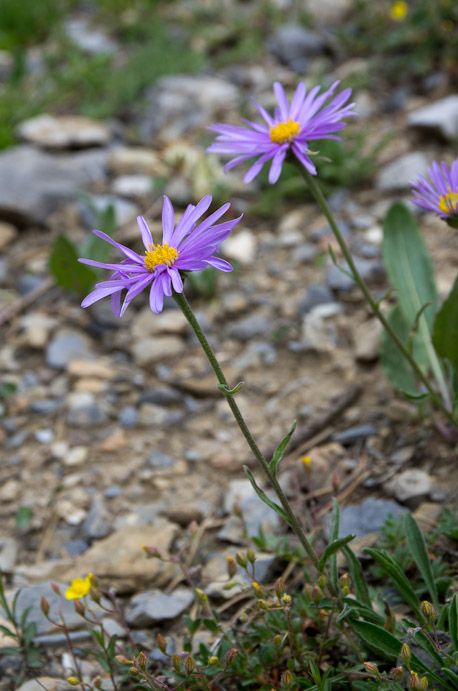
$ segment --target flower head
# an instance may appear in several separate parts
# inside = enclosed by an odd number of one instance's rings
[[[399,0],[393,4],[390,9],[390,14],[391,18],[395,21],[402,21],[406,16],[408,11],[408,7],[407,3],[403,0]]]
[[[420,175],[416,182],[412,183],[414,198],[413,200],[416,205],[426,210],[435,212],[442,218],[455,227],[458,221],[458,159],[456,159],[450,168],[443,162],[440,164],[434,161],[428,172],[430,180]]]
[[[209,128],[218,134],[216,141],[206,151],[236,156],[224,166],[226,171],[251,158],[258,157],[244,177],[244,183],[251,182],[259,173],[266,162],[272,160],[268,180],[272,184],[278,180],[286,154],[290,150],[298,160],[311,174],[316,175],[316,169],[309,156],[308,142],[317,139],[341,139],[333,133],[345,128],[346,124],[340,121],[345,117],[357,115],[352,109],[354,104],[344,106],[351,96],[351,89],[345,89],[323,108],[325,103],[332,95],[340,81],[336,81],[329,90],[321,94],[319,86],[314,87],[307,95],[305,83],[299,83],[289,105],[283,86],[279,83],[274,83],[274,91],[278,105],[275,109],[273,117],[259,104],[255,101],[256,106],[265,123],[259,124],[243,119],[248,128],[224,124],[213,124]]]
[[[124,257],[118,264],[110,264],[88,259],[78,259],[83,263],[113,271],[109,280],[96,284],[95,289],[82,301],[82,307],[86,307],[111,294],[112,310],[116,317],[122,316],[130,303],[142,290],[150,286],[150,308],[155,313],[161,313],[163,306],[164,295],[172,296],[172,289],[178,293],[183,293],[182,271],[199,271],[211,266],[225,272],[232,271],[232,266],[226,261],[213,255],[219,250],[219,245],[230,233],[242,217],[214,225],[230,207],[229,203],[225,204],[198,225],[196,223],[209,207],[212,200],[211,196],[206,196],[196,206],[189,205],[175,228],[174,225],[174,211],[169,199],[165,196],[162,215],[163,235],[161,244],[154,244],[151,233],[143,217],[139,216],[137,220],[145,250],[143,256],[115,241],[109,236],[98,230],[93,230],[94,234],[111,244],[123,253]],[[126,293],[121,306],[121,296],[124,289]]]
[[[77,578],[73,580],[71,584],[67,589],[65,594],[65,598],[69,600],[78,599],[83,597],[89,593],[91,588],[91,582],[93,577],[91,572],[84,578]]]

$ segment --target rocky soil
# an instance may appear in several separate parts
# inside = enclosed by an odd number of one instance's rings
[[[243,474],[242,464],[255,465],[193,334],[171,300],[161,315],[151,315],[145,295],[138,297],[121,320],[113,318],[108,300],[82,311],[79,298],[56,287],[47,269],[51,241],[62,231],[75,242],[86,240],[95,220],[77,194],[88,193],[98,208],[115,205],[119,240],[137,246],[136,214],[143,213],[157,237],[160,232],[161,197],[152,182],[166,177],[165,189],[178,209],[207,192],[209,181],[224,182],[234,215],[244,211],[245,217],[221,251],[236,267],[235,273],[219,276],[215,294],[208,300],[189,288],[188,296],[231,382],[246,382],[237,399],[262,449],[271,450],[297,418],[297,438],[283,464],[281,481],[305,523],[324,518],[335,487],[343,508],[343,532],[355,532],[366,545],[390,511],[418,510],[431,521],[442,506],[456,502],[458,479],[455,450],[439,435],[430,417],[420,418],[416,406],[395,394],[379,363],[380,330],[351,281],[327,259],[327,245],[335,245],[324,218],[311,202],[291,205],[285,213],[263,220],[251,211],[261,183],[243,186],[238,168],[223,179],[220,162],[204,154],[202,129],[214,120],[236,122],[250,95],[268,107],[272,102],[271,82],[281,80],[289,90],[298,82],[297,64],[290,66],[284,52],[291,43],[277,34],[264,55],[250,64],[197,75],[166,77],[152,88],[146,108],[137,114],[136,134],[121,121],[100,122],[67,114],[46,114],[20,124],[17,146],[0,153],[0,371],[1,375],[0,564],[11,593],[21,586],[20,610],[32,606],[30,617],[37,623],[37,644],[47,653],[42,682],[51,691],[68,672],[69,659],[62,651],[62,638],[39,613],[38,604],[43,593],[52,602],[51,580],[64,584],[91,571],[123,597],[128,621],[142,645],[153,647],[154,633],[176,631],[176,616],[192,607],[192,595],[174,565],[144,559],[141,544],[155,545],[164,554],[173,553],[190,524],[200,525],[206,563],[198,579],[201,587],[220,604],[223,598],[224,556],[247,544],[241,521],[233,513],[234,502],[242,506],[249,535],[265,530],[283,530],[274,514],[255,497]],[[450,157],[458,132],[458,96],[442,81],[425,96],[409,91],[387,109],[393,94],[367,89],[355,92],[360,117],[347,131],[366,126],[374,139],[387,132],[393,137],[379,155],[379,175],[358,190],[336,189],[329,200],[373,294],[381,297],[388,288],[380,250],[384,215],[391,201],[408,196],[409,182],[435,158]],[[457,233],[431,215],[419,215],[420,226],[434,260],[441,296],[447,295],[458,269]],[[1,688],[9,689],[16,658],[0,657]],[[66,614],[76,642],[85,638],[70,602]],[[267,578],[273,562],[268,554],[259,563],[258,579]],[[355,65],[335,64],[329,80],[354,70]],[[97,663],[86,661],[88,677],[96,673]],[[300,460],[305,454],[312,458],[309,471]],[[26,682],[21,691],[38,688]],[[314,51],[322,51],[316,37]]]

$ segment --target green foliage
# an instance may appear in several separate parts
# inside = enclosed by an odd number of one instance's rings
[[[0,49],[9,50],[37,44],[47,38],[50,32],[62,19],[72,3],[68,0],[23,0],[3,0],[0,4]]]
[[[451,509],[447,507],[442,511],[439,527],[439,532],[444,535],[450,539],[458,541],[458,509]]]
[[[448,359],[453,366],[457,374],[458,372],[458,276],[448,297],[443,304],[436,317],[434,325],[433,342],[437,352],[442,357]]]

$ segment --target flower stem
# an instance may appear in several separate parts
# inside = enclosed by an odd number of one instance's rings
[[[250,448],[259,463],[272,486],[288,518],[288,522],[303,546],[307,555],[316,568],[318,568],[318,559],[292,509],[286,496],[277,479],[271,471],[268,463],[258,446],[246,423],[233,395],[224,394],[236,421]],[[183,293],[178,293],[174,291],[173,296],[197,337],[218,380],[219,384],[228,387],[227,381],[221,367],[186,298]]]
[[[457,421],[453,415],[447,407],[437,395],[431,385],[427,378],[411,354],[395,332],[379,308],[379,305],[375,302],[364,280],[360,274],[354,262],[348,247],[340,231],[324,196],[315,178],[302,166],[294,161],[294,163],[301,174],[330,225],[352,274],[364,297],[374,314],[379,320],[404,357],[409,363],[413,370],[416,376],[422,383],[430,395],[435,404],[455,427],[458,427]]]

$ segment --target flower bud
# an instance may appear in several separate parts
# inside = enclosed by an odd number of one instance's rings
[[[121,664],[132,664],[132,660],[130,660],[124,655],[120,654],[115,656],[118,663]]]
[[[363,662],[364,666],[367,671],[371,674],[377,675],[380,673],[376,664],[372,662]]]
[[[310,456],[302,456],[301,459],[303,465],[306,470],[309,471],[311,470],[311,466],[312,460]]]
[[[319,577],[318,583],[319,586],[323,591],[326,586],[328,581],[327,577],[323,574]]]
[[[181,670],[181,660],[178,654],[174,653],[172,657],[172,665],[175,670],[175,671],[180,672]]]
[[[248,561],[245,555],[241,552],[237,552],[235,557],[237,564],[243,568],[246,568],[248,564]]]
[[[265,596],[265,591],[263,587],[257,582],[253,580],[252,586],[254,590],[254,593],[257,598],[261,598]]]
[[[268,604],[263,598],[259,599],[257,605],[258,603],[259,608],[263,610],[268,610],[269,608]]]
[[[421,690],[419,691],[427,691],[428,687],[428,680],[426,676],[423,676],[419,681],[419,686],[417,687]]]
[[[144,552],[147,558],[153,558],[162,559],[160,552],[155,547],[144,545],[142,545],[142,549]]]
[[[282,675],[281,678],[281,683],[285,691],[289,691],[294,683],[294,678],[292,674],[289,670],[285,670]]]
[[[340,486],[340,479],[336,471],[332,475],[331,482],[334,493],[338,493]]]
[[[427,601],[422,601],[420,607],[420,611],[427,620],[429,624],[430,623],[435,620],[437,616],[437,612],[435,608],[432,604]]]
[[[282,646],[282,637],[280,634],[276,634],[274,637],[273,641],[276,648],[280,649]]]
[[[146,670],[147,664],[148,661],[146,656],[143,652],[141,650],[137,658],[139,668],[143,671]]]
[[[256,556],[252,549],[248,549],[246,554],[248,561],[252,564],[254,564],[256,560]]]
[[[244,611],[240,614],[239,619],[239,621],[242,623],[246,623],[248,620],[248,616],[246,611]]]
[[[344,588],[349,586],[350,584],[350,578],[348,573],[345,573],[341,575],[339,579],[339,584],[341,588]]]
[[[52,582],[51,585],[52,588],[55,593],[60,596],[61,595],[61,591],[59,585],[56,583]]]
[[[161,652],[165,654],[166,653],[167,643],[163,635],[159,633],[157,635],[156,643],[157,641],[157,646]]]
[[[129,672],[131,676],[136,677],[139,675],[139,672],[137,668],[133,666],[133,667],[130,668]]]
[[[323,593],[321,589],[318,585],[315,585],[312,589],[311,596],[313,601],[317,604],[321,601],[323,597]]]
[[[187,676],[188,675],[192,674],[195,668],[195,662],[193,658],[189,655],[186,659],[184,665]]]
[[[48,614],[50,607],[48,600],[43,596],[42,596],[40,605],[41,609],[41,610],[46,618]]]
[[[227,558],[226,556],[227,568],[229,578],[233,578],[233,577],[237,571],[237,566],[233,557],[229,556]]]
[[[210,656],[208,659],[208,665],[211,666],[217,665],[219,664],[219,660],[217,656]]]
[[[70,685],[75,686],[80,685],[80,681],[77,677],[73,676],[67,678],[67,681]]]
[[[233,509],[234,515],[240,519],[243,519],[243,511],[240,505],[236,501],[233,505]]]
[[[408,689],[414,689],[416,690],[420,688],[419,683],[420,685],[420,679],[417,673],[411,670],[408,682]]]
[[[84,603],[79,599],[75,599],[73,605],[74,603],[74,608],[76,613],[81,616],[84,616],[85,612],[85,610]]]
[[[403,679],[404,673],[404,669],[401,665],[397,667],[393,668],[390,673],[391,677],[394,682],[399,682]]]
[[[275,585],[275,591],[278,599],[280,602],[282,598],[285,593],[285,586],[283,581],[281,577],[277,580],[277,581]]]
[[[92,681],[93,687],[97,689],[101,689],[102,687],[102,679],[100,676],[96,676]]]
[[[199,588],[194,588],[194,593],[196,597],[202,604],[206,604],[208,602],[208,598],[204,591]]]
[[[409,665],[411,657],[411,652],[409,646],[405,642],[402,646],[400,655],[406,665]]]
[[[288,607],[290,606],[292,602],[292,598],[289,594],[285,593],[282,597],[281,601],[284,606]]]
[[[226,665],[228,665],[232,663],[235,659],[238,653],[238,649],[236,648],[231,648],[225,655],[225,661]]]

